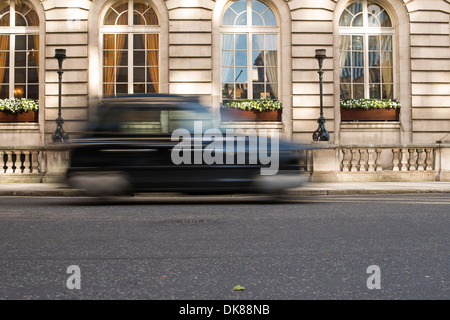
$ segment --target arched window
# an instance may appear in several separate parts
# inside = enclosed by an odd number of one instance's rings
[[[11,0],[9,1],[0,1],[0,98],[22,98],[39,99],[39,19],[37,14],[32,5],[25,1]]]
[[[159,21],[156,13],[150,3],[140,0],[124,0],[116,2],[107,9],[101,28],[103,53],[102,57],[103,65],[103,96],[112,96],[133,93],[159,93]]]
[[[358,0],[346,7],[339,20],[340,78],[340,99],[359,99],[363,98],[394,99],[394,69],[393,42],[394,30],[391,19],[385,9],[376,2],[368,0]]]
[[[221,29],[221,67],[222,99],[278,99],[279,92],[278,87],[278,36],[279,30],[276,17],[270,7],[262,1],[254,0],[239,0],[231,3],[226,10],[222,18]]]

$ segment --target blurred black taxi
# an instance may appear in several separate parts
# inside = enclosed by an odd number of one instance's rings
[[[299,166],[300,158],[303,154],[304,147],[279,140],[270,135],[265,137],[241,132],[220,131],[214,128],[215,121],[210,108],[201,104],[198,98],[186,96],[154,94],[155,95],[133,95],[106,99],[102,101],[93,120],[88,123],[86,135],[70,144],[70,163],[67,173],[67,183],[74,188],[85,190],[86,194],[94,196],[106,196],[144,192],[178,192],[194,194],[234,193],[280,193],[287,189],[301,186],[306,179]]]

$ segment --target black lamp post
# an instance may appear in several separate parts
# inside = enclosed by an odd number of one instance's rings
[[[320,86],[320,116],[318,120],[319,125],[318,129],[314,132],[313,137],[313,141],[329,141],[329,134],[325,128],[325,123],[326,121],[323,115],[323,71],[322,67],[323,65],[323,61],[326,57],[326,49],[315,49],[315,57],[318,61],[319,65],[319,69],[318,74],[319,72]]]
[[[59,69],[57,72],[59,76],[59,84],[58,107],[58,116],[56,120],[57,127],[55,131],[52,136],[53,142],[67,142],[69,138],[68,134],[64,132],[63,128],[62,128],[64,121],[61,115],[61,107],[62,85],[62,73],[63,75],[62,67],[62,63],[66,57],[66,49],[55,49],[55,54],[54,58],[58,60]]]

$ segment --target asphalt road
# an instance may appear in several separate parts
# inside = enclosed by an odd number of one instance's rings
[[[0,299],[89,299],[238,300],[369,299],[450,299],[449,273],[450,251],[450,198],[444,194],[389,196],[329,196],[294,199],[276,202],[254,197],[195,198],[118,198],[107,201],[97,201],[81,198],[0,197]],[[232,289],[238,285],[246,289],[239,291]]]

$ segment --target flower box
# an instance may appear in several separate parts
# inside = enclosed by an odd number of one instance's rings
[[[39,106],[38,101],[31,99],[22,98],[20,99],[12,98],[14,99],[0,99],[0,122],[38,122],[38,112]]]
[[[32,110],[27,112],[13,113],[6,111],[0,111],[0,122],[37,122],[38,120],[38,111],[34,111]]]
[[[400,110],[398,109],[341,109],[341,121],[399,121],[399,116]]]
[[[222,121],[281,121],[281,110],[269,110],[265,111],[249,110],[245,110],[233,108],[221,108],[221,115]]]
[[[341,101],[340,105],[341,109],[341,121],[399,121],[399,117],[401,105],[397,100],[387,99],[347,99]]]
[[[264,99],[248,100],[228,100],[224,101],[224,106],[220,108],[222,120],[227,121],[281,121],[282,108],[282,104],[277,100]]]

